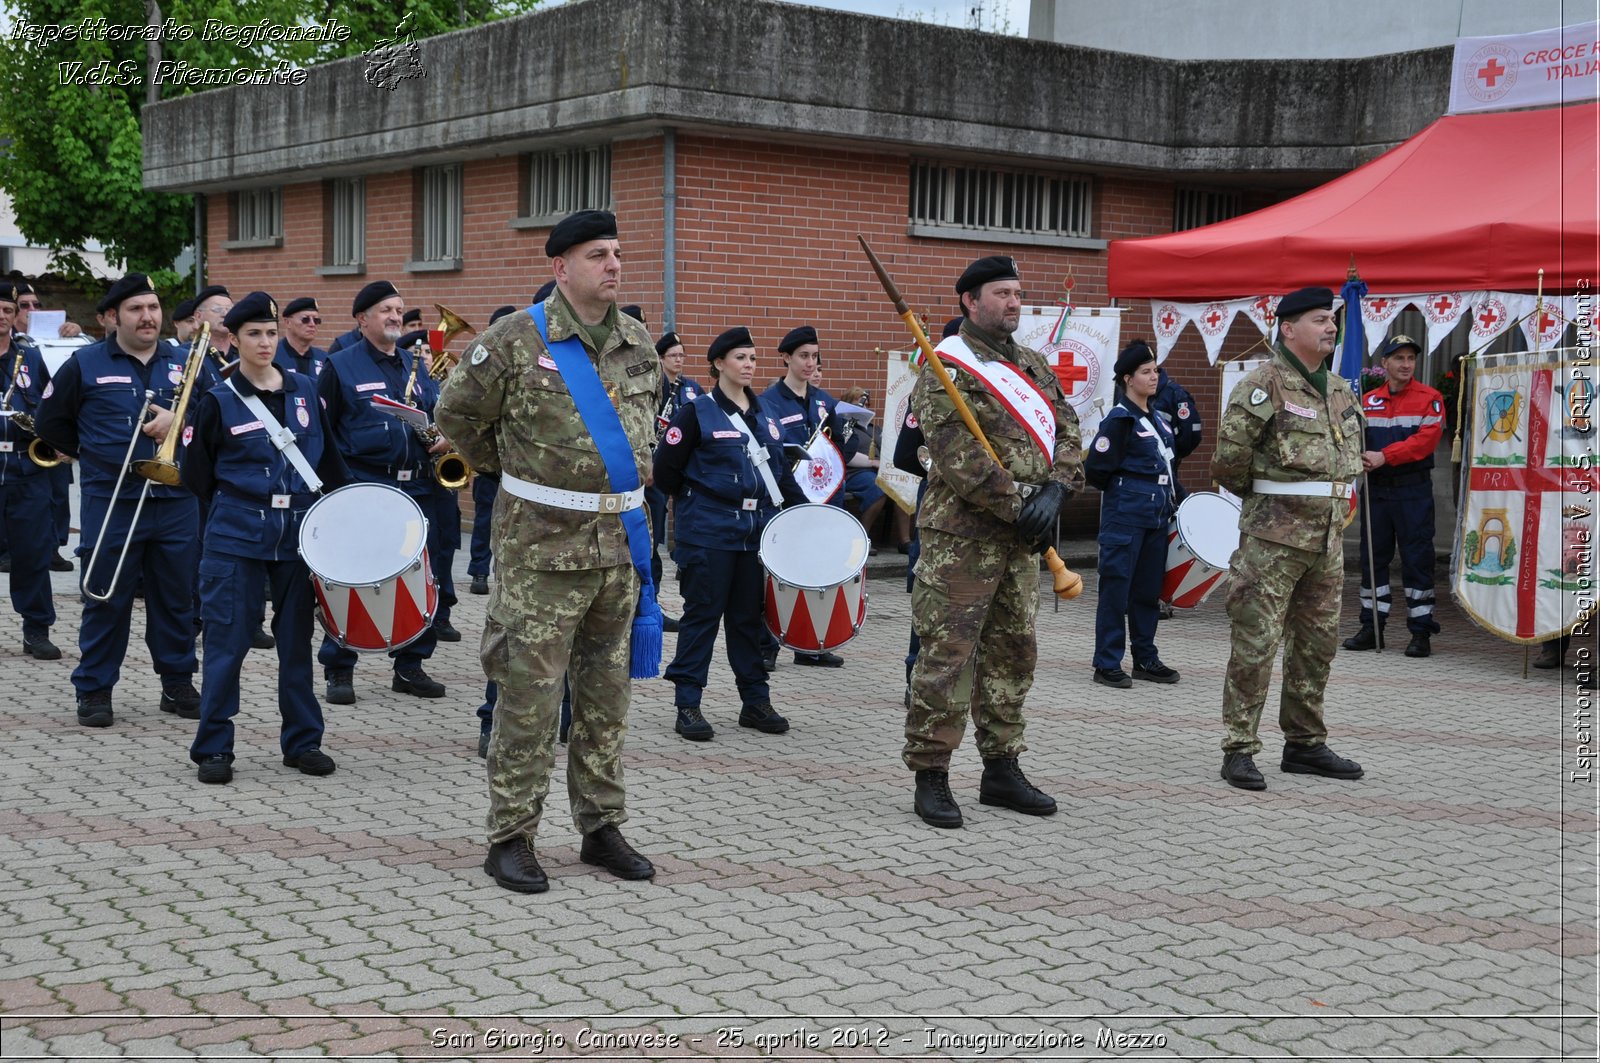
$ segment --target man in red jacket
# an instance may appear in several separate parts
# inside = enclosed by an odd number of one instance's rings
[[[1389,563],[1398,544],[1404,593],[1406,625],[1412,637],[1404,652],[1409,657],[1429,657],[1431,635],[1441,630],[1434,616],[1435,517],[1431,473],[1443,426],[1443,401],[1440,392],[1414,379],[1421,348],[1409,336],[1397,335],[1386,343],[1380,356],[1388,381],[1363,394],[1362,409],[1366,422],[1363,462],[1369,484],[1371,544],[1368,540],[1366,519],[1362,519],[1360,630],[1342,643],[1347,650],[1375,649],[1391,609],[1393,598],[1389,582]],[[1368,562],[1369,549],[1375,563],[1375,576]],[[1374,577],[1376,582],[1376,621],[1374,625]]]

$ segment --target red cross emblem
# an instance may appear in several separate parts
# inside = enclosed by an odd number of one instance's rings
[[[1368,305],[1375,314],[1382,315],[1389,305],[1391,301],[1385,298],[1376,298],[1368,301]]]
[[[1500,318],[1493,308],[1485,308],[1479,315],[1478,319],[1482,330],[1489,330]]]
[[[1449,312],[1454,307],[1454,302],[1446,295],[1441,295],[1437,301],[1432,306],[1441,316]]]
[[[1551,316],[1547,310],[1541,310],[1539,319],[1536,327],[1541,334],[1547,333],[1557,324],[1557,320]]]
[[[1221,323],[1222,315],[1214,309],[1205,318],[1206,322],[1214,329]]]
[[[1162,316],[1161,321],[1164,328],[1170,331],[1175,325],[1177,320],[1170,310]]]
[[[1069,397],[1074,393],[1076,383],[1087,382],[1089,376],[1088,367],[1078,364],[1076,355],[1068,349],[1062,349],[1058,355],[1058,362],[1055,368],[1056,375],[1064,391]]]
[[[1263,296],[1257,299],[1254,304],[1264,320],[1269,326],[1273,323],[1275,315],[1272,308],[1271,297]]]
[[[1505,68],[1498,58],[1491,58],[1483,67],[1477,70],[1476,75],[1490,88],[1494,88],[1496,83],[1505,73]]]

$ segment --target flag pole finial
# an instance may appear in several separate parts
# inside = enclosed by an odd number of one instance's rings
[[[1347,270],[1347,281],[1353,281],[1358,280],[1360,276],[1356,263],[1356,257],[1354,253],[1351,253]]]

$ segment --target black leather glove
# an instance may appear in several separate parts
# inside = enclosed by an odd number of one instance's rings
[[[1041,540],[1051,529],[1067,496],[1066,488],[1058,482],[1052,481],[1023,502],[1016,524],[1017,531],[1025,542],[1033,543]]]

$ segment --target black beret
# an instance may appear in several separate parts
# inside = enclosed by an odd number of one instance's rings
[[[1276,317],[1281,320],[1294,318],[1308,311],[1315,309],[1332,310],[1334,294],[1330,289],[1321,287],[1307,287],[1285,295],[1280,302],[1276,310]]]
[[[1019,276],[1014,259],[1009,256],[991,256],[979,259],[969,265],[963,272],[955,285],[955,290],[958,296],[978,288],[991,281],[1006,279],[1017,280]]]
[[[708,349],[708,362],[713,363],[733,349],[744,347],[754,348],[755,343],[747,326],[738,326],[729,329],[720,334],[713,340]]]
[[[943,328],[941,339],[947,338],[959,334],[961,323],[965,320],[964,317],[956,317],[949,320]]]
[[[618,235],[615,216],[610,212],[595,210],[582,210],[569,215],[553,227],[545,243],[545,254],[552,258],[563,255],[573,246],[597,239],[616,239]]]
[[[533,303],[540,303],[546,300],[554,291],[556,287],[556,282],[552,279],[540,287],[535,293],[531,301]]]
[[[655,348],[658,356],[664,355],[667,351],[673,347],[682,345],[681,341],[675,331],[667,331],[656,341]]]
[[[413,308],[404,313],[402,319],[402,324],[420,323],[422,320],[422,313],[420,308]]]
[[[1422,353],[1422,348],[1420,344],[1409,336],[1402,334],[1397,334],[1388,341],[1380,351],[1379,359],[1385,359],[1404,348],[1409,347],[1415,351],[1419,357]]]
[[[1118,380],[1132,373],[1144,364],[1156,361],[1156,356],[1144,340],[1135,340],[1122,350],[1114,364],[1114,377]]]
[[[646,320],[640,307],[635,304],[630,304],[619,308],[620,313],[630,316],[642,324],[646,324]]]
[[[293,300],[283,308],[283,316],[290,317],[308,310],[316,313],[320,313],[315,299],[311,297],[301,297]]]
[[[18,280],[13,282],[15,289],[15,293],[18,297],[37,294],[34,288],[30,283],[23,280]]]
[[[401,335],[396,343],[396,347],[410,350],[420,342],[428,342],[428,330],[422,329],[409,331]]]
[[[398,296],[398,291],[392,283],[386,280],[370,282],[360,290],[355,297],[352,304],[352,315],[360,314],[386,299]]]
[[[0,284],[0,302],[6,302],[16,305],[20,297],[19,286],[15,282],[7,281]]]
[[[182,321],[193,317],[199,304],[195,298],[191,297],[181,302],[173,309],[173,321]]]
[[[219,295],[225,297],[232,298],[227,288],[219,285],[212,285],[204,288],[194,296],[196,307],[213,297]]]
[[[815,328],[810,325],[803,325],[790,330],[783,338],[777,346],[778,351],[785,354],[790,354],[801,345],[818,343],[818,338]]]
[[[223,326],[230,334],[247,323],[269,321],[274,322],[278,321],[278,307],[274,300],[265,292],[253,291],[234,305],[223,320]]]
[[[129,298],[146,294],[156,294],[148,276],[138,273],[130,273],[121,278],[112,285],[96,306],[97,313],[103,313],[116,308]]]
[[[506,305],[498,308],[492,313],[488,323],[493,324],[502,318],[517,311],[516,306]]]

